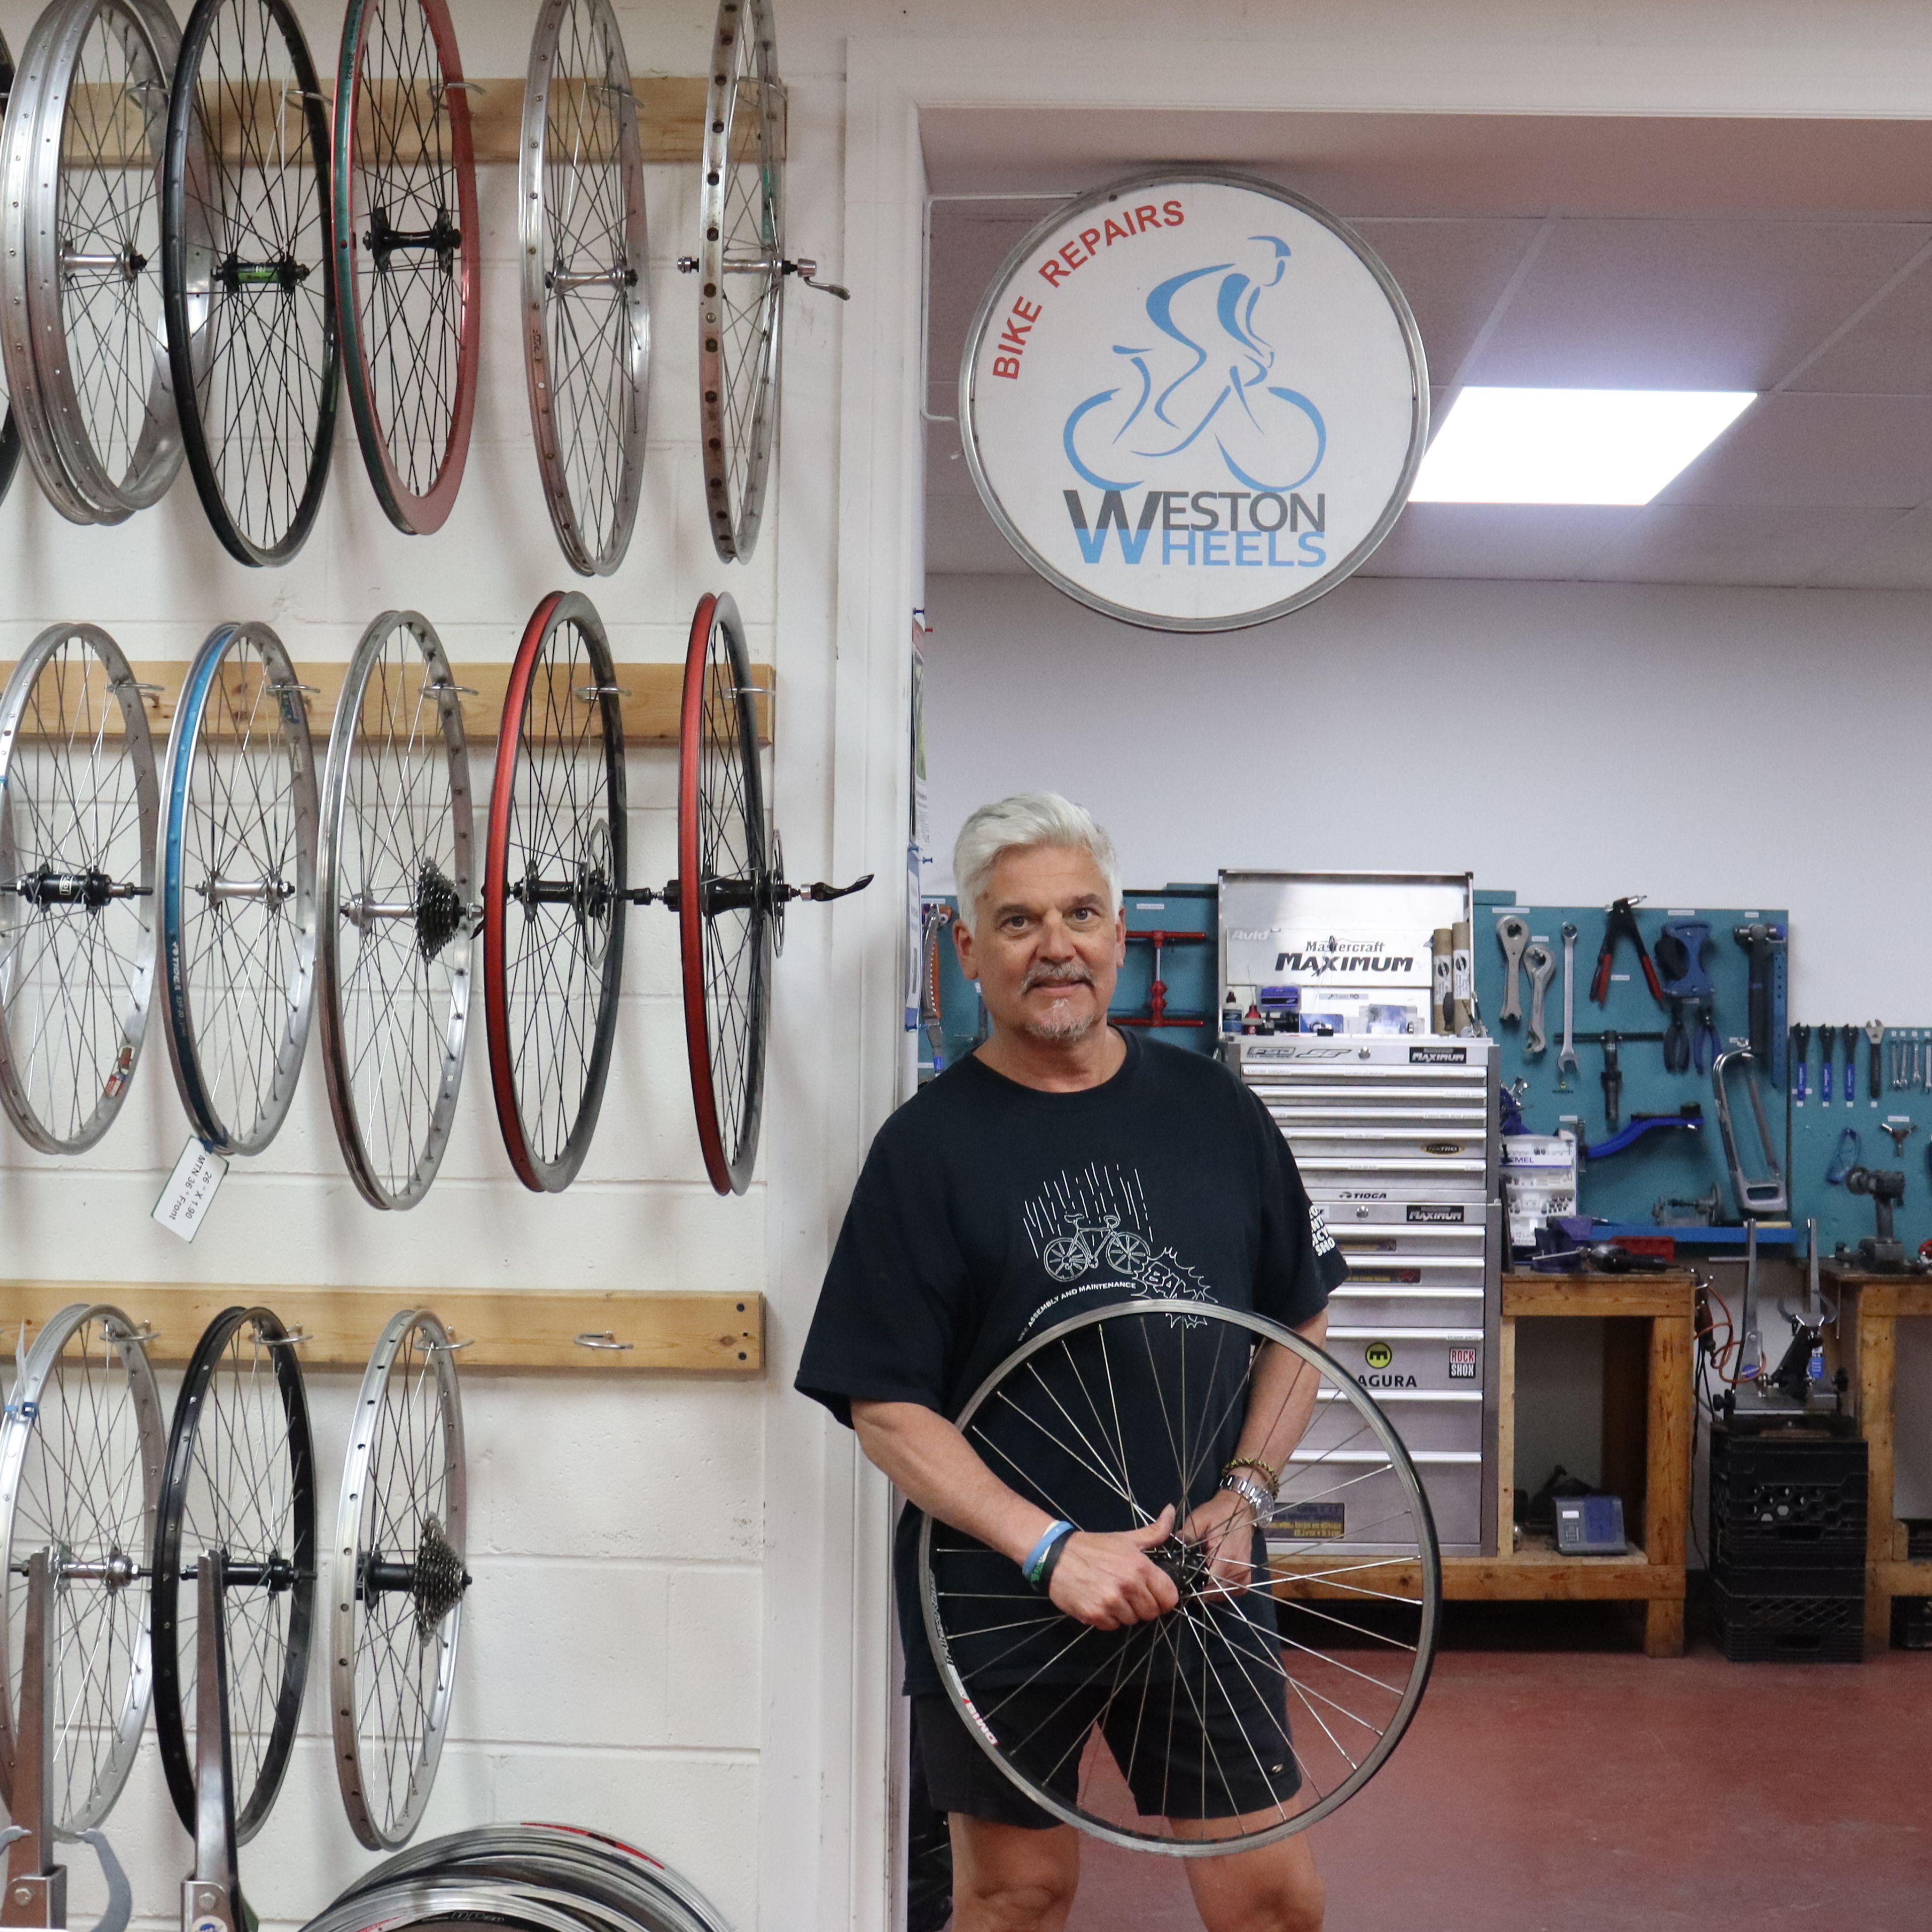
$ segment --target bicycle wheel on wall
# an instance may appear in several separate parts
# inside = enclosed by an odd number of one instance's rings
[[[924,1622],[946,1691],[976,1741],[1016,1788],[1054,1816],[1114,1844],[1180,1856],[1223,1856],[1308,1828],[1359,1792],[1399,1743],[1426,1686],[1436,1638],[1441,1579],[1433,1525],[1413,1465],[1371,1398],[1331,1358],[1275,1322],[1202,1300],[1132,1300],[1074,1316],[1024,1343],[988,1376],[958,1418],[962,1431],[995,1474],[1054,1516],[1094,1532],[1146,1529],[1171,1508],[1180,1528],[1214,1492],[1246,1425],[1283,1440],[1280,1496],[1264,1555],[1258,1534],[1210,1550],[1174,1531],[1148,1554],[1178,1587],[1178,1606],[1154,1620],[1106,1632],[1079,1623],[1028,1585],[1015,1564],[958,1532],[928,1520],[921,1530],[920,1567]]]
[[[170,1794],[182,1822],[193,1832],[196,1815],[194,1759],[197,1564],[204,1552],[224,1554],[233,1803],[238,1844],[253,1838],[272,1810],[292,1749],[307,1673],[316,1576],[314,1466],[306,1396],[293,1342],[270,1310],[236,1307],[223,1311],[202,1334],[185,1372],[170,1431],[153,1564],[154,1685],[157,1738]]]
[[[406,533],[428,534],[441,527],[452,508],[464,473],[476,407],[480,333],[478,280],[481,237],[467,87],[446,0],[350,0],[336,80],[333,187],[337,302],[351,410],[369,477],[386,515]]]
[[[715,27],[700,185],[699,400],[708,512],[715,548],[722,561],[748,560],[759,536],[776,430],[781,326],[784,297],[783,91],[778,73],[772,22],[767,0],[722,0]]]
[[[345,676],[329,742],[322,802],[322,844],[319,956],[323,1061],[338,1137],[351,1175],[364,1198],[379,1208],[409,1208],[422,1198],[434,1180],[447,1143],[463,1075],[476,913],[470,781],[460,698],[440,641],[425,619],[414,612],[385,612],[366,629]]]
[[[0,398],[0,502],[4,501],[17,466],[20,451],[20,436],[10,400]],[[11,56],[4,34],[0,34],[0,112],[4,112],[4,102],[10,96],[14,70]],[[0,392],[6,387],[4,358],[0,358]]]
[[[160,177],[178,29],[159,0],[56,0],[37,22],[20,63],[0,154],[0,263],[5,271],[0,331],[12,404],[26,452],[50,500],[72,521],[116,523],[158,500],[172,480],[183,453],[167,364],[160,275]]]
[[[561,1192],[580,1169],[596,1128],[614,1035],[625,928],[627,835],[622,724],[610,649],[596,609],[580,593],[553,592],[532,613],[511,670],[494,770],[484,891],[485,1016],[493,1090],[506,1151],[519,1179],[535,1191]]]
[[[728,595],[706,596],[694,614],[686,657],[680,725],[677,904],[686,1040],[698,1129],[707,1174],[717,1192],[743,1192],[754,1166],[761,1118],[775,929],[783,887],[770,850],[758,741],[755,692],[736,604]]]
[[[186,674],[170,736],[163,843],[162,946],[169,1046],[178,1089],[195,1132],[208,1147],[226,1154],[258,1154],[270,1143],[286,1116],[300,1072],[310,1020],[316,943],[316,785],[304,694],[278,638],[265,626],[220,626],[203,644]]]
[[[152,1690],[146,1574],[152,1565],[166,1430],[159,1394],[140,1335],[124,1314],[108,1305],[76,1303],[50,1316],[37,1336],[0,1419],[0,1561],[4,1561],[5,1616],[0,1617],[0,1794],[12,1806],[29,1558],[41,1549],[52,1552],[56,1586],[48,1648],[56,1660],[52,1744],[55,1828],[68,1837],[98,1826],[113,1807],[138,1753]]]
[[[571,567],[584,574],[608,574],[617,568],[632,536],[641,488],[650,339],[648,249],[638,110],[622,40],[610,0],[545,0],[534,37],[524,98],[520,176],[524,352],[533,434],[552,524]]]
[[[197,0],[184,32],[170,101],[163,200],[163,278],[171,371],[188,460],[205,511],[224,548],[245,565],[280,564],[302,548],[320,506],[331,459],[339,369],[329,235],[329,130],[323,98],[306,43],[287,0]]]
[[[44,1154],[77,1153],[97,1143],[116,1118],[130,1082],[143,1041],[153,976],[152,908],[158,794],[152,740],[141,694],[117,645],[97,626],[62,624],[44,630],[21,657],[0,697],[0,1105],[28,1143]]]
[[[374,1348],[358,1392],[341,1484],[332,1574],[329,1683],[337,1773],[346,1812],[357,1838],[370,1849],[393,1849],[408,1841],[427,1806],[446,1730],[466,1588],[466,1486],[460,1393],[450,1339],[440,1320],[428,1310],[404,1310],[391,1319]]]

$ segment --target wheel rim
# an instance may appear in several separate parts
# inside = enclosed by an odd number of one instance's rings
[[[331,736],[322,802],[323,835],[320,961],[324,1064],[338,1136],[352,1177],[364,1198],[381,1209],[406,1209],[421,1200],[433,1181],[446,1145],[463,1076],[475,915],[472,818],[466,746],[459,695],[440,640],[418,614],[387,611],[366,629],[345,679]]]
[[[392,1318],[373,1352],[358,1396],[340,1492],[332,1572],[330,1695],[338,1778],[351,1826],[370,1849],[395,1848],[413,1834],[430,1795],[446,1729],[464,1594],[466,1509],[463,1425],[456,1372],[447,1333],[433,1313],[406,1310]]]
[[[51,1790],[56,1830],[68,1837],[98,1826],[112,1809],[136,1758],[152,1691],[146,1574],[151,1569],[165,1438],[159,1394],[141,1342],[125,1316],[106,1304],[75,1304],[51,1317],[37,1338],[0,1426],[0,1556],[5,1562],[6,1610],[0,1629],[0,1792],[12,1804],[28,1557],[44,1547],[54,1552],[56,1586],[47,1643],[56,1664]]]
[[[1426,1684],[1439,1608],[1439,1562],[1426,1502],[1408,1456],[1372,1400],[1336,1363],[1276,1323],[1201,1300],[1148,1298],[1090,1310],[1044,1331],[996,1368],[962,1412],[958,1426],[994,1472],[1055,1516],[1102,1531],[1145,1528],[1171,1503],[1181,1519],[1214,1492],[1249,1412],[1258,1364],[1274,1364],[1265,1402],[1306,1401],[1311,1416],[1286,1467],[1269,1552],[1274,1588],[1233,1595],[1202,1582],[1197,1561],[1174,1538],[1154,1556],[1181,1587],[1178,1610],[1118,1633],[1087,1630],[1027,1586],[1010,1561],[928,1519],[920,1539],[922,1613],[943,1683],[971,1735],[1012,1784],[1051,1814],[1112,1843],[1180,1856],[1225,1856],[1307,1829],[1360,1790],[1400,1742]]]
[[[338,364],[329,231],[329,128],[309,50],[286,0],[199,0],[184,34],[170,104],[164,196],[164,280],[171,369],[186,453],[205,511],[224,547],[244,564],[280,564],[302,548],[320,502],[332,448]]]
[[[334,180],[337,299],[350,404],[366,467],[385,512],[405,532],[428,534],[446,521],[460,484],[474,418],[480,325],[476,286],[480,236],[470,113],[454,33],[444,0],[351,0],[345,25],[336,95]]]
[[[715,548],[723,561],[748,560],[757,543],[775,436],[783,287],[784,214],[782,127],[783,104],[770,12],[765,0],[720,0],[707,99],[700,199],[700,400],[708,510]]]
[[[44,1154],[77,1153],[97,1143],[118,1113],[133,1076],[144,1036],[153,973],[152,912],[158,793],[153,747],[141,696],[117,645],[95,626],[58,625],[42,632],[17,664],[0,699],[0,1103],[24,1138]]]
[[[185,1374],[170,1433],[154,1567],[154,1669],[157,1739],[177,1814],[191,1832],[195,1816],[194,1726],[196,1651],[196,1569],[201,1554],[219,1551],[226,1556],[230,1722],[237,1842],[252,1838],[272,1808],[293,1744],[307,1670],[315,1576],[315,1496],[312,1443],[300,1366],[280,1322],[269,1310],[234,1308],[219,1314],[202,1336]]]
[[[298,1076],[310,1022],[316,940],[316,788],[304,698],[280,640],[264,626],[224,626],[211,634],[188,670],[171,736],[163,854],[163,954],[170,1054],[184,1106],[204,1143],[224,1153],[256,1154],[268,1145],[286,1115]]]
[[[519,1178],[535,1190],[560,1192],[580,1169],[596,1130],[614,1036],[626,908],[626,823],[622,721],[608,644],[595,609],[580,593],[552,593],[533,612],[511,672],[492,788],[484,892],[485,1015],[494,1094],[506,1150]]]
[[[9,400],[0,410],[0,502],[4,502],[16,467],[20,451],[20,436]],[[10,95],[14,71],[10,53],[4,35],[0,34],[0,96]],[[0,359],[0,387],[4,387],[5,375],[3,359]]]
[[[734,600],[722,595],[700,600],[692,627],[684,679],[680,735],[678,910],[686,1037],[697,1126],[708,1175],[718,1192],[742,1192],[751,1179],[760,1132],[773,938],[774,871],[769,857],[757,738],[755,703],[742,627]]]
[[[168,90],[179,42],[173,17],[154,0],[68,0],[48,21],[32,103],[40,142],[27,170],[22,262],[33,369],[49,446],[38,468],[57,468],[89,520],[115,523],[157,500],[172,482],[183,454],[166,362],[161,278],[160,185]],[[19,404],[19,372],[9,362]]]
[[[630,542],[641,486],[650,347],[648,249],[638,111],[621,34],[608,0],[548,0],[538,22],[525,95],[520,190],[525,358],[532,422],[546,499],[560,542],[573,568],[586,575],[615,571]]]

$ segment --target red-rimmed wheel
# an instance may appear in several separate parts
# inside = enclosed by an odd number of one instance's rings
[[[760,1124],[776,915],[785,888],[771,856],[758,758],[756,701],[739,613],[730,595],[705,595],[693,616],[682,692],[680,763],[678,904],[684,1010],[696,1120],[708,1176],[718,1193],[744,1192],[754,1163]]]
[[[577,1175],[594,1133],[606,1082],[617,1012],[626,906],[626,789],[622,722],[609,644],[594,606],[581,594],[554,592],[539,604],[529,622],[511,670],[492,784],[484,896],[485,1018],[493,1090],[506,1149],[518,1178],[533,1191],[560,1192]]]
[[[478,269],[482,241],[468,91],[446,0],[350,0],[341,44],[335,104],[334,240],[339,327],[352,412],[370,481],[387,515],[406,533],[428,534],[442,526],[461,484],[476,408],[480,335]]]

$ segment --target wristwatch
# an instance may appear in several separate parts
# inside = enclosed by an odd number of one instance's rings
[[[1222,1490],[1238,1494],[1249,1504],[1258,1524],[1264,1525],[1271,1520],[1276,1507],[1276,1497],[1258,1484],[1238,1474],[1232,1474],[1224,1478],[1220,1485]]]

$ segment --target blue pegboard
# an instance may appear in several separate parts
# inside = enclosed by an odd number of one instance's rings
[[[1606,924],[1604,906],[1519,905],[1510,892],[1478,891],[1472,940],[1484,1024],[1500,1043],[1502,1082],[1526,1082],[1520,1104],[1526,1132],[1555,1134],[1567,1115],[1580,1118],[1589,1144],[1607,1138],[1601,1044],[1580,1037],[1612,1029],[1622,1035],[1620,1120],[1627,1124],[1637,1113],[1676,1114],[1687,1102],[1702,1105],[1704,1123],[1700,1132],[1653,1131],[1619,1154],[1587,1165],[1582,1181],[1580,1210],[1630,1230],[1652,1228],[1655,1202],[1700,1198],[1718,1186],[1724,1220],[1736,1218],[1708,1072],[1668,1072],[1660,1040],[1633,1037],[1663,1034],[1670,1013],[1653,998],[1627,940],[1618,947],[1604,1006],[1593,1005],[1587,994]],[[1666,919],[1701,918],[1712,931],[1702,962],[1713,984],[1714,1017],[1721,1047],[1748,1033],[1749,963],[1747,952],[1732,939],[1735,926],[1760,920],[1790,927],[1783,909],[1694,909],[1641,905],[1635,910],[1639,929],[1654,959],[1658,938]],[[1521,988],[1522,1021],[1502,1021],[1505,959],[1495,931],[1498,917],[1513,910],[1528,921],[1532,943],[1548,946],[1557,962],[1545,1004],[1548,1048],[1539,1056],[1524,1053],[1532,997],[1526,974]],[[1575,1022],[1580,1067],[1568,1090],[1560,1086],[1556,1061],[1562,1029],[1562,927],[1566,920],[1579,928],[1575,954]],[[1782,1065],[1773,1065],[1762,1091],[1780,1159],[1789,1174]],[[1748,1163],[1755,1142],[1741,1088],[1733,1088],[1733,1111]],[[1696,1242],[1703,1231],[1668,1227],[1661,1231]],[[1781,1010],[1776,1034],[1784,1035]]]
[[[1850,1248],[1876,1231],[1873,1202],[1825,1181],[1846,1128],[1859,1136],[1859,1160],[1868,1168],[1903,1171],[1906,1176],[1905,1198],[1895,1215],[1895,1232],[1910,1256],[1932,1232],[1932,1174],[1928,1174],[1927,1148],[1932,1142],[1932,1093],[1913,1087],[1894,1090],[1881,1048],[1881,1094],[1876,1101],[1869,1096],[1870,1045],[1862,1027],[1857,1034],[1853,1094],[1846,1102],[1842,1043],[1834,1045],[1833,1090],[1828,1106],[1820,1093],[1821,1058],[1816,1026],[1808,1042],[1807,1097],[1802,1104],[1796,1099],[1795,1078],[1791,1098],[1790,1127],[1796,1215],[1819,1220],[1822,1250],[1828,1256],[1840,1245]],[[1886,1038],[1917,1049],[1919,1077],[1932,1077],[1932,1028],[1888,1029]],[[1881,1124],[1889,1118],[1910,1120],[1913,1130],[1899,1151]]]

